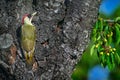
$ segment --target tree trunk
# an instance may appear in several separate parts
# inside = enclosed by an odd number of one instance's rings
[[[62,80],[71,80],[71,76],[72,72],[75,67],[75,65],[80,59],[83,52],[87,46],[88,43],[90,39],[90,35],[92,28],[93,25],[97,19],[100,0],[32,0],[1,0],[0,3],[0,78],[4,80],[4,79],[9,80]],[[23,15],[27,13],[29,14],[35,12],[36,10],[37,14],[34,19],[33,22],[37,29],[37,38],[36,42],[35,57],[34,55],[37,65],[37,67],[33,67],[26,66],[24,56],[22,56],[20,44],[19,44],[17,35],[15,34],[19,34],[17,30],[21,25],[21,19]],[[34,71],[34,68],[38,69]],[[16,47],[17,49],[17,54],[16,51]],[[11,58],[12,55],[12,60]]]

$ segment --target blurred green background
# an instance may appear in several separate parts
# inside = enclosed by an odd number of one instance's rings
[[[71,76],[72,80],[120,80],[120,66],[114,67],[116,68],[111,71],[109,71],[107,67],[104,68],[100,65],[99,60],[97,54],[98,53],[96,53],[91,56],[90,53],[90,49],[93,44],[93,43],[91,40],[88,46],[84,52],[80,61],[76,66],[75,70],[74,70],[72,75]],[[99,11],[99,17],[103,18],[104,19],[114,19],[119,16],[120,16],[120,0],[102,0]]]

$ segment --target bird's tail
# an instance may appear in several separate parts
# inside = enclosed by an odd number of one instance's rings
[[[34,51],[30,52],[27,53],[26,51],[25,56],[27,64],[32,65],[34,61]]]

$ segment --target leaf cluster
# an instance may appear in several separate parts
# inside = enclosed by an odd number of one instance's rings
[[[92,31],[91,37],[91,41],[94,43],[91,48],[90,50],[90,54],[92,55],[96,53],[97,53],[100,62],[103,67],[107,67],[106,66],[111,70],[116,66],[120,64],[120,50],[119,52],[120,48],[119,50],[120,44],[120,26],[119,21],[120,23],[120,17],[118,17],[114,20],[105,20],[101,18],[98,18],[98,19]]]

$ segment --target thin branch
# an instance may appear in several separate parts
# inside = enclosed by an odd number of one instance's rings
[[[115,23],[117,21],[113,20],[102,20],[105,22],[111,23]]]

